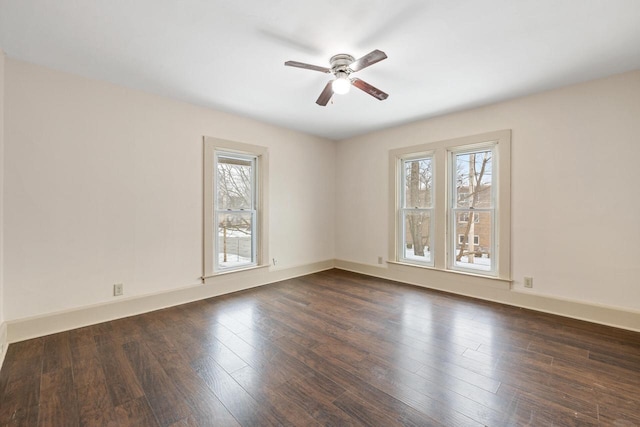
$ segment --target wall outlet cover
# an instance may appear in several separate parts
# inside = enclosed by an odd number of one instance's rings
[[[527,288],[532,288],[533,286],[533,277],[525,277],[524,280],[524,287]]]
[[[119,283],[121,284],[114,284],[113,287],[113,295],[115,296],[119,296],[123,295],[123,284]]]

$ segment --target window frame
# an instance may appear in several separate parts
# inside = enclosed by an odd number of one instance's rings
[[[398,168],[401,189],[398,208],[400,217],[397,224],[399,228],[398,233],[401,238],[397,239],[399,259],[403,262],[411,264],[430,266],[434,266],[434,257],[431,251],[434,228],[434,223],[433,219],[434,213],[434,207],[433,192],[435,181],[433,152],[425,152],[423,153],[415,153],[415,155],[399,159],[400,164]],[[431,189],[430,206],[425,208],[409,207],[406,204],[406,163],[429,158],[431,170]],[[430,239],[429,244],[430,260],[422,262],[415,259],[408,258],[404,256],[406,244],[406,214],[412,212],[429,212],[429,233]]]
[[[388,263],[441,271],[449,273],[507,281],[511,281],[511,236],[511,130],[507,129],[459,138],[437,141],[393,149],[389,150],[389,216]],[[449,260],[457,242],[457,236],[450,231],[455,229],[454,218],[451,212],[450,196],[455,193],[450,178],[452,167],[449,160],[450,153],[489,147],[492,143],[495,147],[492,172],[497,183],[491,190],[495,191],[494,240],[494,251],[491,255],[495,264],[492,274],[482,270],[464,271],[450,268]],[[432,241],[432,252],[433,266],[420,265],[404,262],[399,256],[399,226],[400,168],[402,159],[408,159],[426,153],[433,153],[433,173],[434,187],[432,196],[434,213],[432,220],[434,229]]]
[[[268,247],[268,193],[268,149],[265,147],[204,136],[203,141],[203,272],[202,281],[216,276],[269,266]],[[220,210],[216,210],[216,200],[217,160],[220,155],[231,158],[235,156],[240,159],[253,159],[252,181],[253,185],[252,197],[254,221],[251,241],[252,263],[240,266],[219,268],[217,257],[217,238],[218,228],[216,220]]]
[[[251,237],[250,241],[251,245],[251,261],[237,266],[226,267],[220,265],[219,257],[220,249],[219,236],[213,239],[214,251],[213,250],[214,272],[224,272],[253,267],[257,265],[256,237],[257,233],[257,174],[259,173],[258,160],[257,156],[252,154],[244,154],[220,150],[215,149],[214,152],[214,171],[216,178],[221,158],[231,159],[249,162],[251,167],[250,185],[251,189],[250,202],[248,207],[237,209],[229,208],[225,209],[217,205],[218,201],[217,198],[219,181],[214,179],[213,191],[214,195],[214,209],[213,224],[220,224],[220,216],[225,215],[234,214],[238,215],[247,214],[251,216]]]
[[[491,214],[491,220],[489,253],[495,253],[497,237],[496,225],[497,197],[500,185],[494,161],[497,157],[497,141],[488,141],[465,146],[451,147],[447,149],[448,175],[449,182],[447,188],[449,219],[447,223],[447,233],[452,238],[448,241],[449,247],[447,254],[447,269],[474,274],[478,274],[490,276],[497,276],[497,257],[490,258],[491,268],[487,270],[456,265],[455,258],[459,243],[455,237],[458,233],[458,224],[463,222],[456,221],[458,213],[466,212],[474,218],[474,224],[478,223],[475,219],[483,213]],[[456,160],[457,155],[477,153],[484,151],[491,151],[492,165],[490,207],[458,207],[460,193],[456,192],[457,171]],[[474,233],[474,246],[481,246],[475,242],[476,237]]]

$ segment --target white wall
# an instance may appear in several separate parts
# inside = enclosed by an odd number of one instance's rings
[[[81,78],[8,58],[5,67],[5,154],[4,275],[5,319],[13,320],[112,301],[112,283],[124,283],[125,296],[147,295],[197,284],[202,273],[202,137],[206,135],[269,147],[270,153],[270,256],[278,259],[277,270],[334,259],[334,213],[335,142],[97,81]]]
[[[455,114],[448,115],[370,134],[340,142],[337,147],[337,185],[336,258],[365,266],[375,266],[378,257],[388,254],[388,150],[395,148],[471,135],[502,129],[512,129],[512,275],[515,291],[631,310],[640,310],[639,261],[640,223],[638,219],[640,205],[640,71],[629,73]],[[523,276],[534,276],[534,289],[524,291]],[[419,273],[427,283],[436,273],[423,270]],[[390,272],[383,275],[393,278],[396,273]]]
[[[388,149],[504,129],[513,129],[512,259],[514,290],[506,293],[557,298],[640,311],[639,266],[636,249],[640,234],[638,190],[640,149],[640,71],[407,125],[336,143],[238,117],[9,59],[4,64],[4,151],[3,269],[0,284],[0,318],[8,322],[80,307],[92,312],[92,305],[118,300],[111,296],[113,283],[125,283],[125,297],[167,292],[162,304],[186,286],[198,284],[202,269],[202,136],[206,135],[270,147],[270,255],[280,262],[268,271],[301,271],[295,267],[336,259],[377,269],[377,257],[388,254]],[[534,289],[526,292],[521,285],[523,276],[534,276]],[[478,296],[520,304],[494,291]],[[383,268],[389,278],[412,280],[392,268]],[[419,270],[427,284],[435,285],[433,272]],[[220,289],[232,291],[241,285],[227,281]],[[120,313],[131,312],[139,302],[130,301]],[[35,336],[39,331],[26,330],[14,336]],[[538,310],[550,300],[539,299]]]

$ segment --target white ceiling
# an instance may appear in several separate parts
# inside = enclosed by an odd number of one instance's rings
[[[192,0],[0,0],[0,47],[10,57],[175,98],[332,139],[341,139],[391,126],[635,69],[640,69],[640,0]],[[357,58],[377,48],[386,52],[389,58],[355,75],[391,95],[382,102],[354,88],[348,95],[336,95],[326,108],[314,104],[330,75],[282,65],[289,59],[328,67],[328,58],[337,53],[349,53]]]

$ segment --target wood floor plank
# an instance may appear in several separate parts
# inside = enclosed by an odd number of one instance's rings
[[[71,368],[67,367],[62,369],[54,370],[43,374],[41,378],[40,393],[40,407],[38,415],[38,425],[43,426],[72,426],[79,425],[79,417],[77,395],[73,385],[73,376]]]
[[[246,366],[230,375],[261,405],[268,405],[272,407],[286,418],[292,425],[317,426],[321,425],[315,417],[295,399],[290,399],[291,393],[287,384],[279,381],[273,382],[268,370],[257,370],[250,366]]]
[[[371,377],[364,378],[356,372],[352,372],[352,367],[339,360],[304,349],[290,343],[286,350],[322,375],[332,379],[347,391],[368,400],[374,400],[376,405],[394,407],[404,413],[408,413],[419,420],[424,417],[417,425],[428,425],[441,423],[445,425],[482,425],[478,422],[474,423],[471,419],[455,411],[439,411],[442,407],[441,403],[425,395],[421,395],[403,384],[395,384],[387,381],[373,382]],[[334,401],[334,405],[344,409]],[[393,413],[395,409],[388,409]]]
[[[202,425],[210,424],[214,425],[237,426],[238,423],[197,373],[190,367],[189,360],[179,349],[172,345],[170,337],[165,336],[162,340],[158,340],[148,343],[149,348],[153,353],[156,359],[185,401],[191,409],[192,416],[186,418]]]
[[[389,413],[384,411],[376,405],[379,402],[371,402],[348,391],[335,400],[333,404],[363,425],[370,426],[376,425],[393,426],[404,426],[411,424],[404,422],[404,420],[393,412]],[[438,425],[432,420],[428,423],[431,425]]]
[[[317,373],[314,377],[308,377],[291,380],[284,384],[278,386],[278,390],[285,400],[295,403],[300,407],[316,421],[321,425],[337,425],[341,426],[358,425],[364,425],[360,421],[350,418],[348,414],[341,410],[332,403],[344,393],[344,389],[326,377]]]
[[[114,411],[116,415],[118,426],[125,427],[145,426],[154,427],[159,425],[145,397],[129,400],[122,404],[115,407]]]
[[[131,364],[132,368],[140,383],[150,406],[156,418],[161,425],[167,425],[178,421],[187,417],[190,413],[190,409],[183,397],[159,364],[145,343],[131,342],[123,346],[126,355]]]
[[[429,363],[425,365],[415,373],[426,378],[441,375],[451,376],[455,378],[469,383],[481,389],[494,393],[497,391],[500,386],[501,382],[490,376],[490,374],[485,372],[481,373],[447,361],[447,362]]]
[[[39,338],[9,345],[0,376],[0,426],[9,423],[22,423],[29,417],[33,418],[34,408],[36,408],[35,419],[37,423],[37,412],[39,403],[44,343],[43,338]]]
[[[596,426],[600,424],[597,419],[579,412],[573,411],[553,401],[542,399],[521,389],[517,391],[514,400],[511,413],[503,420],[503,425],[562,426]]]
[[[71,350],[69,338],[70,332],[65,332],[63,333],[50,335],[44,338],[44,347],[43,352],[44,356],[43,361],[43,366],[42,370],[43,374],[56,370],[60,370],[71,367]]]
[[[339,270],[330,270],[243,291],[9,345],[0,376],[0,426],[181,426],[364,426],[579,426],[640,426],[640,334],[485,301],[480,301]]]
[[[76,391],[78,410],[81,425],[107,425],[115,423],[115,419],[114,406],[108,390],[104,372],[98,353],[98,350],[94,342],[87,341],[82,345],[73,347],[72,352],[72,367],[74,387]]]
[[[131,400],[137,399],[144,396],[144,392],[140,383],[121,345],[115,344],[111,341],[101,341],[97,346],[99,357],[104,374],[107,388],[114,406],[119,406]]]
[[[32,376],[21,376],[10,381],[5,388],[4,392],[0,396],[0,425],[1,425],[24,422],[31,417],[33,422],[33,408],[36,408],[35,419],[37,423],[37,412],[39,407],[41,375],[37,374]]]
[[[210,358],[205,358],[193,363],[193,367],[198,374],[206,383],[216,396],[226,407],[240,424],[244,426],[260,425],[271,426],[285,424],[289,424],[284,417],[280,414],[271,406],[262,406],[237,383],[223,368]]]
[[[228,372],[230,373],[247,366],[247,363],[219,340],[213,336],[213,332],[197,325],[194,329],[188,330],[179,329],[176,339],[176,344],[188,350],[186,355],[190,362],[209,356],[214,360]]]
[[[353,366],[349,369],[368,383],[418,410],[431,407],[429,411],[425,412],[437,420],[447,425],[463,425],[475,420],[484,425],[491,425],[501,418],[500,412],[478,403],[475,398],[469,398],[443,385],[447,380],[442,373],[431,379],[425,378],[411,372],[396,368],[391,364],[379,361],[373,362],[368,358],[357,366]],[[445,412],[435,408],[451,408]]]
[[[527,347],[527,350],[547,355],[557,359],[563,359],[571,361],[572,360],[589,358],[589,351],[585,349],[546,340],[539,339],[535,339],[530,341]]]

